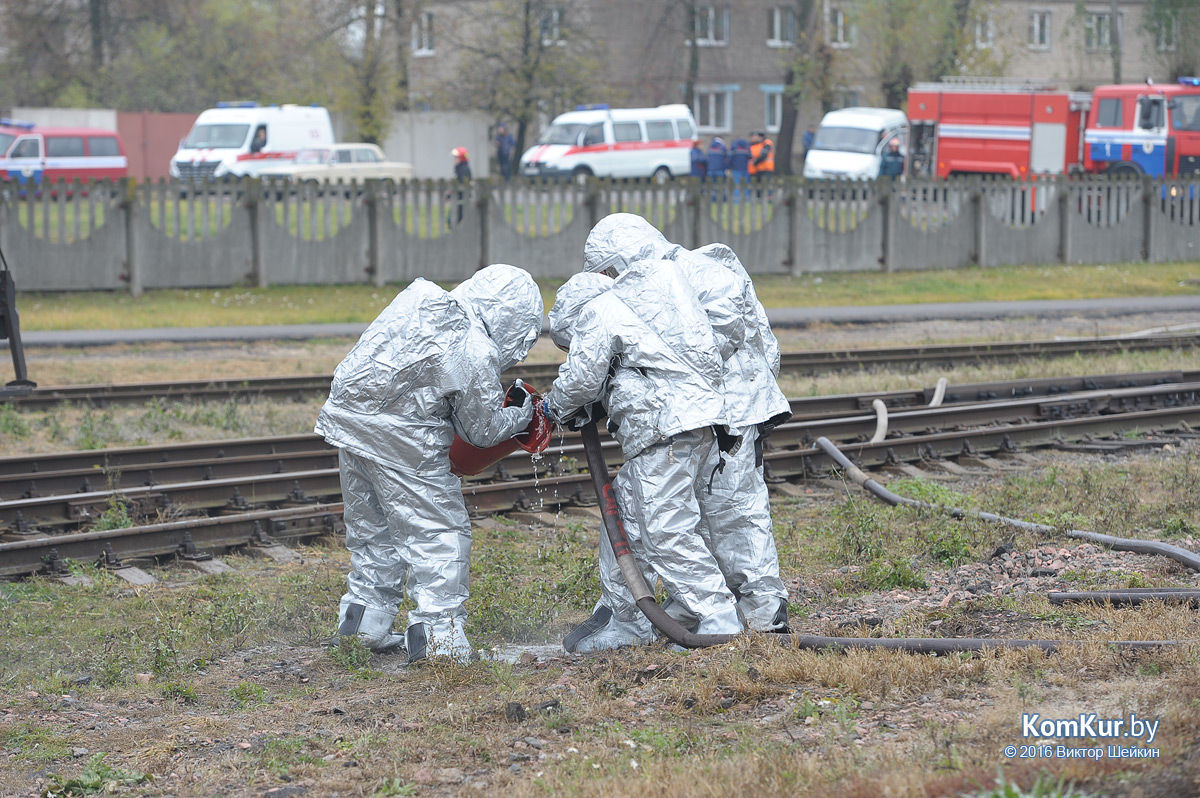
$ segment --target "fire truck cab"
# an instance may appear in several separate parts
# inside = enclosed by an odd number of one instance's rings
[[[1092,107],[1088,115],[1082,166],[1087,172],[1132,176],[1144,174],[1154,177],[1167,176],[1194,176],[1200,173],[1200,78],[1180,78],[1178,85],[1128,84],[1098,86],[1094,91]]]
[[[908,92],[908,114],[912,128],[910,155],[910,173],[944,178],[956,174],[997,174],[1019,178],[1035,174],[1060,174],[1078,168],[1083,122],[1091,98],[1085,93],[1061,91],[1031,82],[1018,83],[980,79],[917,84]]]

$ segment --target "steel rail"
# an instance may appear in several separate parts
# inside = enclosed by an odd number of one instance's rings
[[[336,464],[331,451],[318,456],[325,468],[313,467],[312,458],[272,456],[269,460],[276,473],[263,475],[262,461],[225,460],[216,467],[229,466],[237,475],[218,478],[210,463],[205,478],[174,482],[166,478],[175,473],[195,477],[198,464],[190,463],[152,469],[155,478],[127,480],[128,487],[114,483],[103,490],[93,489],[53,495],[39,495],[36,478],[15,485],[29,484],[20,497],[0,502],[0,523],[18,531],[41,525],[62,525],[87,522],[102,513],[115,491],[142,511],[152,510],[156,503],[186,510],[238,504],[239,496],[252,503],[280,501],[297,490],[316,495],[336,494]],[[1200,384],[1182,384],[1087,392],[1056,398],[1035,398],[911,410],[893,414],[889,421],[893,441],[925,440],[930,429],[985,427],[1018,423],[1030,417],[1051,420],[1143,409],[1200,406]],[[875,420],[873,415],[787,423],[772,432],[773,446],[803,446],[820,437],[854,441],[868,437]],[[543,471],[526,453],[516,453],[504,462],[507,469],[493,472],[494,477]],[[552,457],[543,459],[545,473],[551,476],[556,457],[583,459],[580,444],[551,448]],[[620,452],[611,438],[604,447],[605,454],[614,464],[620,462]],[[143,475],[135,469],[111,477],[119,483],[127,472],[139,478]],[[66,478],[68,484],[76,484],[77,471]],[[291,461],[302,469],[288,470]]]
[[[1035,447],[1097,435],[1136,430],[1168,429],[1181,423],[1200,426],[1200,407],[1191,406],[1053,421],[1049,423],[1028,423],[996,428],[954,431],[874,444],[863,443],[843,445],[842,450],[862,468],[906,462],[933,463],[965,454],[971,458],[1014,451],[1020,446]],[[518,509],[533,511],[594,504],[589,488],[590,477],[586,472],[501,482],[464,484],[463,491],[469,512],[474,516],[508,512]],[[785,477],[823,477],[837,472],[837,462],[815,446],[794,450],[770,450],[764,455],[771,480],[780,481]],[[0,543],[0,574],[32,573],[40,569],[58,541],[79,536],[47,535],[33,530],[21,541],[28,548],[8,549],[9,543]],[[309,486],[319,480],[329,498],[340,498],[337,469],[307,472]],[[264,510],[254,507],[235,508],[228,500],[228,494],[216,493],[214,506],[224,506],[234,519],[248,512],[278,513],[282,510]],[[168,485],[158,495],[148,488],[140,500],[166,500],[176,507]],[[100,556],[101,548],[94,545],[71,558],[87,561]],[[26,551],[17,562],[9,562],[5,551]],[[273,494],[255,493],[255,501],[267,500],[283,491],[277,488]],[[89,507],[95,510],[107,503],[93,494]],[[278,482],[281,488],[298,475],[283,475]],[[208,522],[203,518],[174,522],[185,525]],[[67,512],[71,512],[73,496],[61,500]],[[83,533],[81,540],[100,540],[85,536],[99,533]],[[197,489],[193,483],[184,487],[189,492]],[[605,451],[604,460],[610,461],[610,453]],[[293,508],[300,514],[307,507]]]
[[[14,577],[48,570],[57,571],[69,560],[119,567],[123,560],[176,554],[202,560],[206,551],[250,544],[263,546],[326,534],[335,534],[344,529],[342,518],[343,506],[341,502],[286,509],[263,510],[209,518],[196,518],[136,527],[47,537],[41,536],[15,542],[0,542],[0,577]]]
[[[174,444],[0,458],[0,501],[92,491],[99,485],[113,489],[197,480],[207,480],[289,470],[306,470],[337,465],[335,449],[315,434],[181,444]],[[1074,378],[1007,381],[956,386],[949,395],[955,401],[940,406],[962,408],[961,399],[977,399],[985,403],[998,396],[1019,396],[1024,402],[1040,396],[1054,396],[1057,403],[1067,402],[1065,393],[1115,386],[1157,386],[1160,393],[1187,376],[1200,379],[1200,372],[1150,372]],[[793,425],[818,421],[824,435],[839,437],[862,435],[862,419],[844,418],[877,400],[903,411],[919,404],[936,389],[792,399]],[[488,477],[501,478],[534,473],[534,464],[521,454],[515,454]],[[578,459],[581,455],[577,433],[567,432],[559,440],[558,454]],[[782,426],[776,436],[776,445],[797,445],[811,434],[793,434],[804,427]],[[920,431],[925,423],[922,417],[897,416],[892,435],[907,434],[906,423]],[[840,416],[847,429],[840,434],[828,425]],[[1009,420],[1003,417],[989,418],[985,411],[983,418],[989,422]],[[1000,409],[1008,406],[993,402],[982,406]],[[1082,404],[1095,406],[1094,396]],[[1024,412],[1018,408],[1014,415],[1019,418]],[[556,462],[549,462],[553,474]]]
[[[1135,337],[964,344],[790,352],[781,354],[781,372],[819,373],[837,370],[903,365],[910,367],[1003,361],[1133,351],[1192,348],[1200,345],[1200,334]],[[43,409],[66,401],[97,406],[143,402],[156,398],[172,401],[264,397],[303,397],[328,391],[332,374],[303,376],[89,385],[72,385],[40,387],[25,395],[6,399],[15,407],[23,409]],[[554,378],[561,363],[524,364],[503,375],[506,381],[519,377],[536,385],[548,385]]]
[[[1165,429],[1182,423],[1200,425],[1200,405],[1115,414],[918,435],[874,444],[844,444],[865,466],[939,460],[966,454],[973,457],[1016,450],[1018,446],[1038,446],[1131,430]],[[314,497],[336,498],[341,494],[337,468],[282,474],[142,487],[120,493],[140,513],[210,510],[235,513],[265,504],[312,501]],[[482,514],[585,502],[583,491],[587,478],[578,474],[540,475],[534,478],[484,483],[465,483],[462,490],[472,513]],[[113,494],[105,490],[86,493],[0,503],[0,519],[10,535],[37,534],[42,528],[78,525],[94,519],[108,507]],[[794,449],[772,449],[764,454],[769,479],[777,481],[790,476],[821,476],[831,465],[813,446]],[[620,463],[620,452],[610,443],[605,454],[606,461]]]

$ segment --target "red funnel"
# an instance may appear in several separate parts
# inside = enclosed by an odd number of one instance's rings
[[[505,396],[504,406],[516,405],[521,406],[527,401],[534,401],[534,416],[527,428],[510,439],[490,447],[481,449],[473,446],[457,436],[452,443],[449,454],[452,473],[460,476],[478,474],[495,464],[519,448],[531,453],[539,453],[545,450],[550,443],[553,426],[542,410],[538,392],[530,385],[513,385]]]

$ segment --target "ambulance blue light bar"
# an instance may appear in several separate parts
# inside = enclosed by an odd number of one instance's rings
[[[34,129],[36,123],[12,118],[0,118],[0,126],[4,126],[30,130]]]
[[[581,104],[576,106],[575,111],[601,110],[609,110],[610,106],[606,102],[601,104]]]
[[[259,107],[258,103],[255,101],[218,101],[215,105],[216,108],[254,108]]]
[[[1178,83],[1187,86],[1200,86],[1200,77],[1178,77]]]

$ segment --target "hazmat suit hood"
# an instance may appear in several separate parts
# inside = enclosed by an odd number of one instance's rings
[[[634,262],[642,260],[660,260],[669,258],[671,253],[679,247],[666,239],[661,232],[641,216],[628,213],[615,213],[604,218],[594,226],[585,243],[584,256],[584,272],[602,272],[612,267],[618,275]]]
[[[550,334],[553,341],[562,351],[568,351],[577,321],[584,307],[593,299],[612,288],[613,280],[606,275],[583,272],[575,275],[560,287],[556,293],[555,302],[549,314]]]
[[[489,337],[497,347],[500,357],[501,371],[511,368],[524,359],[540,334],[544,307],[539,289],[530,275],[522,269],[506,264],[493,264],[481,270],[449,292],[452,297],[467,307],[482,323]]]

